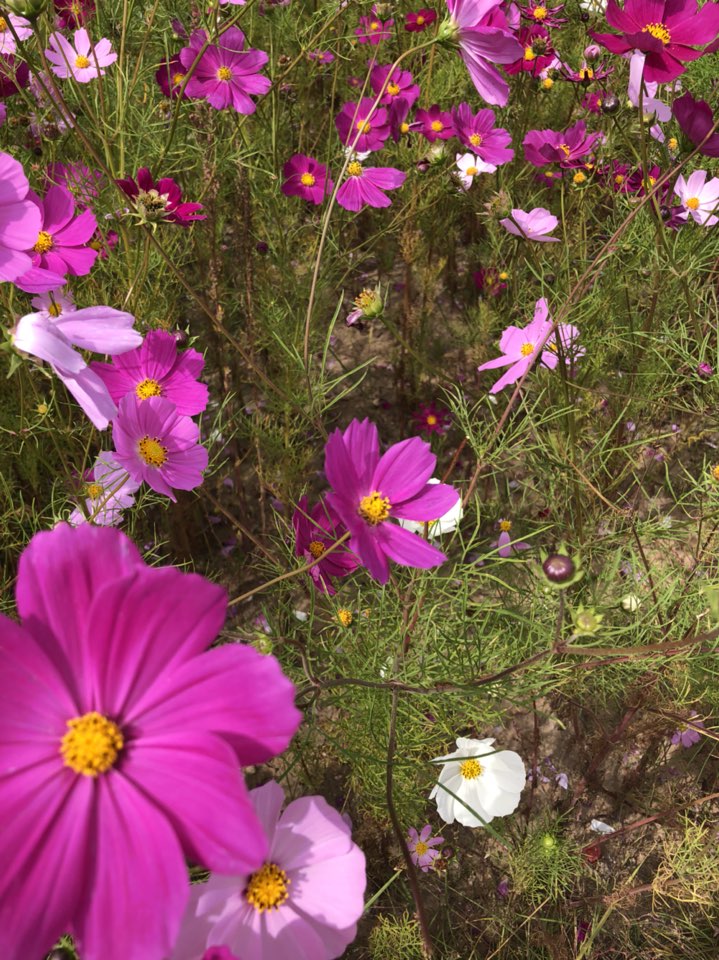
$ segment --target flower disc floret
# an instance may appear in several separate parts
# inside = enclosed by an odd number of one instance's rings
[[[480,763],[476,759],[471,758],[462,762],[459,767],[461,775],[465,780],[474,780],[482,775],[483,769]]]
[[[265,863],[260,869],[251,875],[244,892],[244,896],[248,903],[256,910],[261,913],[267,910],[277,910],[288,898],[288,888],[290,881],[285,871],[273,863]]]
[[[389,498],[385,497],[378,491],[373,491],[372,493],[362,498],[359,505],[359,513],[370,525],[374,526],[385,521],[389,518],[391,506]]]
[[[138,399],[143,400],[153,396],[162,396],[162,388],[160,384],[157,380],[150,378],[146,378],[139,382],[135,388],[135,392]]]
[[[671,41],[671,35],[669,30],[665,24],[658,22],[651,22],[641,29],[643,33],[648,33],[652,36],[661,41],[664,46],[668,46]]]
[[[46,231],[40,231],[37,239],[33,247],[34,252],[42,254],[46,253],[52,249],[54,245],[54,242],[51,234]]]
[[[120,728],[111,720],[96,711],[91,711],[79,717],[75,717],[67,721],[68,732],[62,738],[60,750],[65,765],[69,767],[76,773],[86,776],[95,777],[110,770],[115,764],[124,744],[124,739]]]
[[[138,445],[138,453],[148,467],[159,468],[168,460],[168,451],[158,438],[152,438],[146,435],[139,440]]]

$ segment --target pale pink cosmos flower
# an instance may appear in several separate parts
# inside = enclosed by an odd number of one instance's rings
[[[73,511],[68,520],[71,525],[76,526],[88,521],[99,526],[116,526],[121,522],[123,510],[133,505],[135,501],[133,494],[138,490],[140,483],[131,477],[117,461],[111,452],[106,451],[99,454],[83,488],[85,499],[85,512],[78,508]]]
[[[680,199],[684,210],[678,214],[680,219],[687,220],[689,215],[700,225],[709,227],[715,225],[719,220],[715,214],[719,207],[719,178],[713,178],[707,182],[707,172],[703,170],[696,170],[686,180],[682,175],[678,176],[677,181],[674,187],[674,192]]]
[[[74,32],[74,46],[60,33],[51,34],[48,41],[50,47],[44,52],[52,65],[52,72],[63,80],[72,77],[79,83],[87,83],[105,74],[104,67],[109,66],[117,60],[117,54],[112,51],[111,42],[104,37],[93,46],[85,27]]]
[[[500,220],[501,225],[511,234],[525,239],[540,242],[560,242],[558,238],[547,236],[558,226],[558,219],[545,208],[535,208],[529,212],[519,209],[512,209],[511,217]]]
[[[62,292],[58,289],[44,292],[32,298],[31,303],[37,313],[39,313],[46,319],[56,319],[60,316],[77,310],[72,294],[68,291]]]
[[[431,869],[435,860],[441,856],[441,851],[435,848],[444,842],[444,838],[440,836],[432,837],[432,828],[430,824],[426,824],[419,833],[414,827],[410,827],[408,831],[407,843],[412,861],[425,873]]]
[[[658,124],[668,122],[672,115],[671,107],[655,97],[660,84],[648,81],[643,77],[646,55],[647,54],[637,50],[632,54],[630,62],[630,72],[628,88],[628,99],[637,109],[640,104],[640,91],[642,94],[641,101],[644,116],[655,116],[657,122],[650,127],[650,135],[659,142],[664,143],[666,137]]]
[[[464,154],[456,154],[456,161],[457,171],[456,176],[465,191],[470,189],[473,183],[475,177],[483,173],[492,173],[496,171],[496,165],[484,161],[480,157],[468,152]]]
[[[42,224],[42,216],[40,210],[28,197],[30,191],[29,184],[21,164],[8,153],[0,153],[0,281],[13,281],[33,267],[31,258],[26,251],[35,243]]]
[[[90,369],[82,356],[73,347],[111,355],[123,353],[136,348],[142,341],[141,333],[133,329],[135,318],[130,314],[105,306],[94,306],[53,317],[44,312],[29,314],[20,319],[11,334],[12,341],[16,348],[48,363],[80,405],[88,417],[98,429],[105,429],[118,411],[103,381]]]
[[[12,55],[16,52],[17,46],[16,38],[10,28],[11,25],[21,42],[27,39],[33,34],[29,21],[21,17],[6,13],[0,17],[0,55]]]

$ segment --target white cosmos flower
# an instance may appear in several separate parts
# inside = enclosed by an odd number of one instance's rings
[[[481,827],[496,817],[509,815],[517,808],[526,780],[525,768],[521,758],[516,752],[508,751],[491,752],[494,739],[457,738],[457,749],[454,753],[435,759],[444,763],[439,777],[439,781],[430,794],[430,799],[435,799],[440,817],[447,823],[457,822],[470,827]]]
[[[468,190],[472,185],[474,178],[483,173],[492,173],[496,171],[496,165],[485,162],[480,157],[468,152],[464,154],[456,153],[456,165],[458,170],[456,175],[460,182],[464,190]]]
[[[428,522],[428,534],[430,539],[435,539],[446,533],[454,532],[463,516],[461,496],[454,505],[443,516]],[[399,519],[398,521],[401,526],[409,531],[424,535],[425,523],[409,520]],[[438,478],[430,478],[428,484],[437,484],[441,482]]]

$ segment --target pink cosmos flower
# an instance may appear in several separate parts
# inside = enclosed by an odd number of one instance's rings
[[[199,442],[199,427],[189,416],[180,415],[172,402],[161,396],[151,396],[141,402],[134,393],[129,393],[119,402],[117,418],[113,421],[113,439],[116,459],[134,479],[146,482],[151,488],[176,502],[172,489],[191,490],[202,484],[204,471],[208,464],[208,452]]]
[[[719,3],[707,2],[698,10],[697,0],[627,0],[621,9],[614,0],[609,0],[605,14],[609,25],[618,31],[619,35],[590,32],[591,36],[611,52],[622,55],[636,49],[646,53],[644,77],[650,82],[667,83],[686,71],[684,62],[699,59],[703,54],[694,47],[706,45],[715,39],[719,30]]]
[[[338,190],[336,197],[337,203],[345,209],[356,212],[366,205],[378,208],[390,206],[392,201],[382,191],[399,188],[403,184],[407,174],[394,168],[386,167],[365,167],[357,160],[352,160],[347,167],[347,178]]]
[[[505,519],[500,519],[498,523],[500,531],[497,541],[490,544],[491,547],[496,548],[498,556],[504,559],[509,558],[514,554],[531,548],[531,544],[521,541],[514,540],[510,533],[513,524],[511,520]]]
[[[116,180],[116,183],[132,201],[141,219],[150,222],[159,222],[174,223],[187,228],[193,221],[206,219],[206,215],[199,213],[203,205],[192,202],[182,202],[181,189],[172,178],[162,178],[155,183],[148,168],[139,168],[135,179],[129,178]]]
[[[29,184],[21,164],[7,153],[0,152],[0,281],[14,281],[32,267],[31,257],[26,251],[35,243],[42,224],[41,212],[29,196],[30,192]],[[60,277],[60,283],[64,282]]]
[[[19,621],[0,619],[0,769],[3,779],[0,803],[2,822],[13,825],[0,835],[0,854],[4,868],[0,882],[0,955],[6,960],[43,957],[62,934],[73,933],[86,960],[126,960],[130,957],[166,957],[171,954],[189,895],[186,860],[213,870],[247,874],[261,866],[269,848],[243,782],[242,766],[264,762],[286,748],[299,723],[292,687],[273,658],[234,642],[210,649],[224,623],[227,603],[224,590],[197,575],[146,565],[132,542],[114,527],[60,525],[35,535],[21,557],[16,587]]]
[[[75,28],[84,26],[93,18],[95,11],[95,0],[53,0],[54,4],[57,25],[60,29]]]
[[[269,851],[263,865],[253,873],[246,871],[211,876],[208,882],[191,887],[190,901],[172,960],[197,960],[208,945],[221,944],[243,960],[293,960],[298,957],[327,960],[340,957],[356,935],[357,923],[362,913],[366,877],[365,856],[352,840],[349,824],[320,796],[302,797],[288,804],[282,813],[285,791],[273,780],[250,792],[250,799],[264,830]]]
[[[439,139],[444,140],[449,139],[455,135],[454,125],[451,112],[442,111],[436,103],[426,110],[420,109],[416,111],[415,120],[419,126],[419,132],[430,142],[434,142]]]
[[[418,11],[406,13],[405,22],[405,30],[409,32],[422,32],[436,21],[437,15],[435,11],[427,8],[423,8]]]
[[[495,127],[495,114],[490,108],[479,110],[475,115],[468,103],[462,103],[452,110],[453,125],[459,140],[470,150],[483,160],[496,166],[504,164],[512,160],[515,152],[510,148],[511,136],[507,130]]]
[[[196,379],[201,375],[204,365],[204,356],[191,348],[178,353],[177,341],[173,334],[163,330],[150,330],[139,348],[115,358],[112,364],[94,362],[91,366],[106,386],[113,400],[118,404],[129,393],[134,394],[140,404],[151,397],[162,396],[174,404],[179,415],[190,416],[196,415],[206,410],[208,399],[208,387]]]
[[[17,46],[15,37],[10,28],[10,24],[20,40],[24,41],[31,37],[33,32],[29,21],[21,17],[6,13],[0,19],[0,54],[4,55],[11,55],[15,54]]]
[[[436,859],[442,855],[440,851],[434,848],[445,842],[442,836],[432,837],[432,829],[430,824],[425,824],[420,833],[413,827],[409,827],[407,841],[412,861],[425,873],[431,869]]]
[[[506,71],[510,76],[524,72],[538,78],[545,70],[558,63],[549,33],[543,26],[533,25],[528,27],[523,27],[519,34],[520,53],[517,59],[506,67]]]
[[[338,429],[330,435],[325,448],[325,473],[332,488],[328,501],[351,534],[350,548],[379,583],[386,583],[389,576],[389,559],[402,565],[427,569],[441,564],[446,558],[444,554],[421,538],[393,523],[392,518],[426,522],[442,516],[459,500],[457,492],[449,485],[428,483],[437,461],[428,444],[417,436],[395,444],[380,457],[378,432],[374,424],[366,420],[353,420],[344,433]]]
[[[359,24],[354,32],[357,37],[360,44],[366,44],[377,45],[383,40],[388,39],[391,35],[391,29],[394,24],[394,20],[390,19],[383,23],[376,15],[370,16],[361,16],[359,19]]]
[[[672,111],[681,129],[693,146],[697,146],[703,143],[699,150],[700,154],[715,158],[719,157],[719,130],[708,136],[714,125],[714,119],[711,108],[707,102],[703,100],[696,101],[689,92],[674,100],[672,104]]]
[[[593,150],[601,138],[601,133],[587,134],[585,121],[581,120],[565,131],[541,130],[532,130],[527,133],[523,141],[525,157],[528,162],[537,167],[556,162],[563,168],[572,168],[578,166],[580,161]]]
[[[89,168],[83,164],[52,162],[47,165],[46,172],[47,181],[52,185],[62,186],[69,190],[77,200],[86,206],[90,206],[99,194],[99,189],[103,184],[104,179],[101,171]]]
[[[78,508],[74,510],[68,519],[69,523],[74,526],[87,522],[102,526],[116,526],[121,522],[123,510],[133,505],[135,501],[134,494],[140,486],[139,482],[130,477],[110,452],[102,452],[98,456],[84,486],[85,502],[85,512]]]
[[[522,17],[534,23],[548,27],[558,27],[568,22],[568,18],[558,16],[566,6],[562,3],[555,7],[550,7],[541,3],[537,4],[531,3],[525,7],[520,7],[520,12]]]
[[[499,345],[502,356],[493,359],[479,366],[478,371],[503,367],[510,367],[490,389],[490,394],[496,394],[506,386],[515,383],[528,371],[537,359],[549,369],[553,369],[557,366],[558,360],[556,353],[548,348],[548,341],[552,328],[552,322],[550,318],[546,299],[542,298],[536,302],[533,320],[525,327],[521,329],[511,325],[504,330]]]
[[[643,75],[646,57],[645,53],[635,52],[630,59],[630,73],[627,93],[629,101],[638,109],[641,103],[644,116],[653,116],[657,123],[652,124],[650,131],[652,137],[661,143],[665,142],[665,136],[658,123],[665,123],[671,119],[672,114],[671,107],[656,97],[659,85],[646,80]]]
[[[118,411],[104,383],[73,347],[113,355],[124,353],[137,347],[141,341],[141,334],[133,328],[135,318],[131,315],[106,306],[95,306],[49,316],[46,312],[29,314],[21,318],[12,332],[12,341],[16,348],[48,363],[80,405],[88,417],[98,429],[104,429]]]
[[[180,58],[180,53],[177,53],[159,67],[155,75],[156,81],[160,87],[164,96],[173,99],[179,97],[187,70],[183,65]],[[183,99],[189,99],[186,88],[182,93]],[[193,57],[193,63],[196,55],[196,51]]]
[[[420,94],[420,86],[414,82],[412,74],[408,71],[392,68],[392,65],[379,65],[372,68],[370,75],[370,85],[375,95],[379,95],[380,91],[385,90],[379,104],[391,108],[396,107],[401,100],[404,105],[402,109],[404,116],[417,100]]]
[[[380,150],[389,136],[388,113],[385,108],[379,107],[373,111],[374,101],[370,98],[362,98],[359,103],[351,102],[345,103],[335,118],[335,125],[341,142],[360,153]]]
[[[230,27],[221,34],[216,45],[209,45],[201,57],[186,87],[186,91],[189,97],[206,99],[211,106],[218,110],[231,107],[237,112],[245,115],[255,113],[256,105],[250,96],[267,94],[272,85],[270,79],[259,72],[269,60],[265,52],[251,48],[245,49],[245,36],[238,27]],[[180,61],[186,70],[190,69],[207,37],[205,31],[199,30],[193,33],[191,45],[180,52]]]
[[[558,219],[544,208],[535,208],[529,212],[519,209],[512,209],[511,218],[500,219],[500,223],[511,235],[538,242],[559,242],[559,238],[547,236],[558,226]]]
[[[79,83],[87,83],[96,78],[105,75],[104,67],[109,66],[117,60],[117,53],[112,51],[111,42],[104,37],[93,46],[86,29],[82,28],[74,32],[74,46],[60,33],[51,34],[48,41],[50,47],[45,52],[53,73],[63,79],[72,77]]]
[[[335,57],[330,50],[317,50],[309,51],[307,55],[308,59],[323,65],[334,62]]]
[[[684,210],[678,216],[685,221],[690,215],[698,224],[708,227],[715,225],[719,221],[719,217],[715,215],[719,210],[719,178],[713,178],[707,182],[707,172],[703,170],[696,170],[686,179],[680,174],[674,187],[674,193],[679,197]]]
[[[37,207],[41,216],[41,225],[32,245],[26,252],[31,259],[31,269],[16,279],[16,285],[26,292],[40,292],[63,285],[65,275],[83,276],[89,273],[99,253],[88,245],[97,228],[97,221],[92,211],[86,208],[75,217],[75,200],[71,192],[63,186],[49,186],[43,200],[30,190],[28,197]]]
[[[460,53],[479,95],[488,103],[503,106],[507,104],[509,91],[508,85],[494,64],[508,64],[517,60],[522,51],[517,41],[512,34],[505,15],[500,8],[503,0],[446,0],[450,17],[446,37],[458,43]]]
[[[307,496],[302,496],[293,515],[293,526],[295,534],[295,555],[303,558],[307,563],[324,558],[308,571],[318,592],[334,595],[336,591],[332,582],[332,577],[341,578],[353,572],[358,567],[358,560],[344,547],[340,547],[323,558],[324,552],[345,533],[344,527],[329,506],[321,501],[309,510]]]
[[[330,195],[333,189],[333,181],[327,177],[327,167],[311,157],[301,154],[296,154],[283,165],[283,175],[285,179],[281,187],[282,193],[288,196],[297,196],[316,205],[321,204],[326,196]]]

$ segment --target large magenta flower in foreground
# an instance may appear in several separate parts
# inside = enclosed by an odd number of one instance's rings
[[[21,164],[9,154],[2,152],[0,156],[0,281],[13,281],[32,267],[32,262],[29,255],[25,251],[34,243],[42,224],[42,216],[36,205],[29,197],[29,184]]]
[[[209,45],[201,56],[185,89],[188,97],[203,98],[215,109],[225,109],[229,107],[242,114],[253,114],[257,107],[250,96],[266,94],[272,85],[270,79],[259,72],[268,61],[268,55],[262,51],[245,47],[245,36],[238,27],[230,27],[221,34],[216,45]],[[180,52],[180,61],[186,71],[190,69],[206,39],[204,31],[198,30],[193,35],[191,45]]]
[[[83,960],[148,960],[171,955],[189,893],[186,860],[226,873],[249,873],[262,865],[269,848],[245,787],[240,767],[265,761],[285,749],[299,722],[291,685],[274,659],[235,643],[208,650],[222,628],[226,609],[225,591],[197,575],[146,566],[130,539],[114,528],[64,525],[36,535],[21,557],[16,589],[19,623],[0,617],[0,815],[4,827],[0,834],[0,955],[6,960],[44,957],[62,933],[73,933]]]
[[[697,10],[697,0],[628,0],[621,9],[614,0],[609,0],[606,11],[608,25],[620,31],[620,35],[594,33],[590,31],[591,36],[613,53],[622,55],[636,49],[646,53],[644,79],[650,82],[667,83],[686,71],[685,62],[698,60],[704,54],[693,47],[706,45],[715,39],[719,30],[719,4],[709,1]]]
[[[250,875],[232,876],[213,875],[206,884],[193,885],[190,903],[172,960],[200,960],[206,947],[221,946],[242,960],[332,960],[341,956],[356,934],[358,921],[362,913],[366,876],[364,855],[352,840],[351,831],[344,819],[320,796],[300,797],[283,809],[284,790],[272,780],[249,794],[267,836],[270,854],[261,868]]]
[[[500,9],[502,0],[446,0],[450,17],[449,22],[440,29],[439,38],[455,41],[477,91],[487,103],[503,106],[508,103],[509,87],[495,65],[514,63],[522,54],[522,49],[510,30],[506,17]]]
[[[429,444],[417,437],[394,444],[380,457],[378,431],[374,424],[366,420],[353,420],[344,433],[339,428],[330,435],[325,448],[325,472],[332,489],[326,498],[351,534],[350,547],[376,580],[384,584],[389,578],[389,559],[404,566],[430,568],[445,562],[445,555],[423,539],[391,522],[395,518],[426,523],[444,515],[458,501],[458,492],[448,485],[428,483],[437,462]]]

